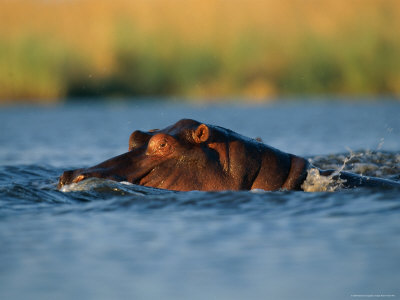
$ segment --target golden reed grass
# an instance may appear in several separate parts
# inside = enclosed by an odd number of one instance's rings
[[[264,99],[282,95],[315,94],[340,94],[353,95],[400,94],[400,0],[351,0],[347,1],[323,0],[173,0],[59,0],[55,1],[23,0],[0,0],[0,100],[55,99],[83,94],[104,96],[111,95],[133,96],[146,95],[216,97],[228,97],[235,96]],[[125,70],[124,65],[133,67]]]

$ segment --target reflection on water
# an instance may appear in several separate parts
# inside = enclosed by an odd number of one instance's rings
[[[72,106],[45,108],[4,109],[0,111],[0,163],[0,299],[113,299],[346,299],[355,294],[382,294],[399,295],[400,225],[398,218],[400,207],[398,189],[357,189],[325,193],[244,191],[240,192],[174,192],[97,179],[91,179],[66,187],[63,192],[56,189],[57,179],[64,169],[89,166],[126,151],[129,134],[134,130],[163,127],[183,117],[189,117],[231,128],[250,137],[260,136],[269,145],[306,157],[315,165],[323,169],[342,168],[367,175],[400,180],[400,104],[391,102],[359,104],[338,103],[317,104],[291,103],[264,107],[210,107],[194,108],[189,106],[121,105]],[[361,151],[346,152],[346,147]]]

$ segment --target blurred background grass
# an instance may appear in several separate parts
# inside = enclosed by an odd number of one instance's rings
[[[0,0],[0,102],[56,102],[66,98],[97,97],[176,97],[215,100],[229,98],[263,101],[280,97],[319,96],[400,96],[400,1],[396,0],[216,0],[56,0]]]

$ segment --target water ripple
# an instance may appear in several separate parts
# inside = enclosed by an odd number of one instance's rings
[[[132,210],[147,212],[154,210],[176,211],[211,210],[220,215],[237,213],[259,217],[308,216],[306,215],[333,217],[340,217],[370,214],[386,214],[399,210],[399,189],[359,189],[329,193],[325,192],[313,193],[294,192],[290,191],[268,192],[259,190],[234,192],[230,191],[216,192],[202,192],[198,191],[184,192],[169,191],[94,178],[64,187],[61,192],[56,189],[58,175],[62,173],[62,169],[49,166],[27,165],[0,167],[0,208],[3,214],[45,210],[49,209],[62,214],[74,211],[87,212],[94,212],[123,210],[127,211]],[[398,178],[400,173],[399,154],[394,152],[360,152],[354,154],[344,167],[350,171],[363,169],[366,174],[372,176],[380,175],[387,178]],[[343,153],[337,155],[317,156],[310,159],[314,164],[323,168],[339,167],[346,157]]]

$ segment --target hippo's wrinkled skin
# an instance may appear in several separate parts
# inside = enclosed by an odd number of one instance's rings
[[[129,141],[129,151],[90,168],[73,170],[64,172],[59,181],[58,189],[67,184],[78,182],[90,177],[95,177],[109,179],[117,181],[127,181],[135,184],[152,187],[179,191],[200,190],[204,191],[261,189],[266,190],[301,190],[301,186],[305,179],[310,165],[304,158],[282,152],[253,139],[250,139],[225,128],[203,124],[189,119],[184,119],[162,130],[152,130],[148,132],[134,131],[131,135]],[[347,187],[361,186],[367,183],[365,178],[351,173],[341,172],[340,177],[346,180]],[[322,171],[322,175],[329,175],[333,171]],[[374,182],[368,179],[368,185]]]

